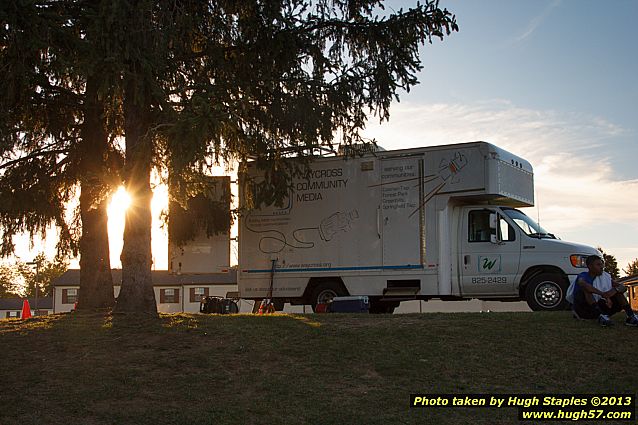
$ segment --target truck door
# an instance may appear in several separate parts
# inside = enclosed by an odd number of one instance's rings
[[[498,209],[475,207],[477,208],[464,208],[461,230],[459,234],[459,267],[461,275],[462,291],[464,296],[496,295],[507,296],[515,293],[514,284],[519,268],[521,240],[514,227],[501,214],[497,215],[496,229],[490,228],[490,214],[498,213]],[[492,240],[492,235],[496,235],[496,240]]]
[[[423,185],[423,163],[422,156],[409,156],[405,157],[384,159],[381,162],[381,203],[379,211],[379,226],[383,241],[383,267],[412,268],[422,267],[422,244],[423,214],[419,201]]]

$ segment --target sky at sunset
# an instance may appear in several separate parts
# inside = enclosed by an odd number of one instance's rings
[[[408,93],[401,93],[401,101],[392,105],[390,122],[381,125],[373,118],[365,134],[387,149],[393,149],[487,140],[528,160],[534,167],[537,206],[526,210],[527,215],[540,220],[542,226],[562,239],[602,247],[617,258],[621,269],[638,256],[638,55],[636,49],[638,38],[638,0],[595,1],[591,0],[441,0],[440,5],[456,14],[460,30],[443,41],[435,40],[421,49],[424,70],[419,74],[420,84]],[[166,190],[159,186],[154,204],[153,252],[156,269],[167,269],[166,232],[159,228],[159,211],[166,206]],[[120,267],[121,237],[124,201],[121,194],[110,211],[111,259],[113,267]],[[42,249],[52,256],[55,239],[50,238],[31,249],[25,239],[18,241],[18,255],[26,262]],[[386,8],[408,8],[414,1],[389,1]]]
[[[615,0],[603,3],[589,0],[481,1],[442,0],[439,4],[456,14],[460,30],[441,42],[436,40],[421,49],[424,66],[418,86],[392,107],[390,123],[370,125],[366,134],[377,139],[384,148],[391,149],[483,140],[493,143],[530,161],[534,168],[537,207],[527,209],[526,213],[541,222],[542,226],[562,239],[597,246],[616,256],[621,269],[638,256],[638,56],[635,49],[638,38],[638,0]],[[409,1],[388,2],[395,9],[409,6]]]

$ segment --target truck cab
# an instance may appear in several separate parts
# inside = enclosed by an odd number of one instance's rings
[[[566,308],[565,294],[568,286],[585,267],[584,259],[590,255],[599,255],[598,251],[591,247],[562,241],[553,234],[548,232],[520,210],[512,207],[485,205],[461,206],[458,215],[459,230],[456,255],[458,267],[459,291],[462,297],[508,300],[507,293],[517,298],[526,300],[532,310],[554,310]]]

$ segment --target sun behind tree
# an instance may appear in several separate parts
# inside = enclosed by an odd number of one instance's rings
[[[125,214],[132,201],[130,196],[122,185],[112,196],[107,208],[108,222],[108,229],[110,252],[110,259],[111,267],[120,268],[120,255],[122,248],[122,239],[125,223]]]
[[[121,262],[120,257],[123,246],[123,234],[125,226],[125,215],[133,200],[130,195],[122,185],[112,196],[107,209],[108,219],[108,228],[110,252],[110,260],[112,268],[121,268]],[[152,239],[153,261],[154,268],[166,269],[167,265],[166,261],[168,245],[166,232],[162,227],[162,213],[168,208],[168,194],[166,185],[157,184],[154,190],[151,206],[153,224],[152,233]],[[156,264],[156,257],[160,260]]]
[[[120,186],[117,191],[113,195],[111,201],[108,208],[109,213],[109,217],[111,212],[111,211],[116,212],[123,212],[130,206],[131,202],[131,198],[124,187]]]

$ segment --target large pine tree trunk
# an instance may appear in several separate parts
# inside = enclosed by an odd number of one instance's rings
[[[82,185],[80,199],[82,227],[82,234],[80,242],[80,287],[78,304],[77,308],[83,310],[114,307],[114,299],[113,284],[110,266],[107,222],[106,201],[99,202],[96,206],[92,204],[96,201],[90,192],[95,189],[88,185]]]
[[[140,312],[156,315],[157,311],[151,273],[151,203],[152,193],[150,185],[150,178],[152,154],[152,142],[147,133],[149,126],[149,108],[145,103],[145,98],[134,76],[129,76],[125,85],[124,102],[124,123],[126,142],[126,154],[124,170],[126,188],[131,198],[131,204],[127,210],[121,258],[122,262],[122,286],[115,310],[119,312]]]
[[[110,266],[110,256],[108,234],[107,199],[108,189],[104,174],[106,170],[104,162],[108,152],[108,144],[106,132],[104,126],[103,109],[97,95],[98,86],[95,78],[89,78],[87,82],[84,116],[80,146],[80,179],[81,185],[80,206],[82,225],[82,233],[80,243],[80,288],[77,308],[83,310],[114,307],[113,283]]]

